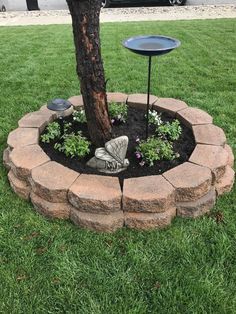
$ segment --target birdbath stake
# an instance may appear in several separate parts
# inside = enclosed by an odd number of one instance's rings
[[[128,49],[137,54],[149,57],[148,62],[148,85],[147,92],[146,125],[146,140],[148,137],[149,118],[150,98],[151,74],[151,66],[152,56],[158,56],[163,55],[168,53],[174,49],[180,46],[180,41],[176,39],[169,37],[158,35],[150,35],[148,36],[142,36],[132,37],[127,39],[122,42],[123,46]]]

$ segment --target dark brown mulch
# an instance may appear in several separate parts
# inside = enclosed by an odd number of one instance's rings
[[[113,126],[112,135],[113,138],[124,135],[127,135],[129,139],[129,144],[127,152],[127,157],[130,161],[130,165],[127,170],[111,176],[119,177],[121,184],[125,178],[130,178],[134,177],[147,176],[161,174],[170,169],[188,160],[195,146],[195,143],[192,130],[181,124],[183,130],[179,140],[175,142],[174,147],[175,152],[178,152],[180,156],[178,159],[171,161],[162,161],[158,162],[152,167],[145,166],[141,167],[138,162],[135,156],[136,138],[145,139],[145,111],[132,108],[129,108],[127,123]],[[49,144],[40,142],[40,145],[47,154],[52,160],[57,162],[80,173],[89,174],[106,175],[99,172],[86,166],[86,163],[94,154],[96,147],[92,146],[90,155],[84,159],[79,161],[78,159],[74,158],[72,159],[67,157],[63,154],[54,149],[54,141]],[[87,127],[87,125],[79,123],[73,121],[72,116],[71,116],[64,119],[64,121],[73,123],[72,131],[82,130],[84,136],[89,137]],[[162,120],[171,122],[174,119],[163,113],[162,116]],[[150,127],[149,131],[150,135],[154,134],[154,129]]]

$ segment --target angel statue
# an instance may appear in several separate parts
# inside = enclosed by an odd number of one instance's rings
[[[129,160],[125,158],[127,151],[128,146],[128,142],[129,140],[127,136],[122,136],[111,140],[106,143],[105,144],[105,148],[97,148],[95,152],[95,157],[91,158],[87,163],[87,166],[94,168],[101,172],[114,174],[112,173],[118,173],[122,171],[126,170],[129,165]]]

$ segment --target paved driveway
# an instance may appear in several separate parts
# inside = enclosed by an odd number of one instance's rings
[[[56,9],[67,9],[66,0],[38,0],[39,7],[43,10]],[[26,0],[0,0],[0,7],[4,4],[7,9],[8,10],[12,11],[21,10],[27,10],[26,4]],[[205,4],[203,5],[220,4],[235,4],[236,0],[187,0],[187,5],[200,5]],[[142,1],[145,3],[145,0]],[[123,6],[118,6],[121,7]]]
[[[206,5],[223,4],[235,4],[236,1],[234,0],[186,0],[189,2],[186,4],[191,5],[202,5],[202,4]]]
[[[178,20],[201,19],[228,18],[236,18],[236,5],[230,4],[226,5],[220,5],[194,6],[192,5],[180,7],[161,7],[157,6],[153,7],[136,7],[114,8],[110,8],[102,10],[101,17],[101,22],[115,22],[138,21],[165,20]],[[60,24],[71,24],[71,19],[68,10],[53,10],[49,11],[32,11],[28,12],[24,11],[0,13],[0,26],[21,25],[37,25]]]

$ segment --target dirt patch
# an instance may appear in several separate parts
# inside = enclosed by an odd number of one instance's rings
[[[181,123],[182,133],[178,141],[174,142],[174,151],[180,155],[180,158],[170,161],[166,161],[166,160],[158,162],[153,167],[145,166],[141,167],[135,156],[135,153],[137,144],[136,140],[138,136],[141,140],[145,138],[145,111],[129,107],[127,123],[113,126],[112,135],[113,138],[125,135],[129,137],[129,143],[127,153],[127,157],[131,163],[128,169],[120,173],[112,175],[120,178],[120,182],[127,178],[147,176],[160,174],[181,164],[188,160],[195,146],[194,136],[191,130],[182,124]],[[96,147],[92,146],[90,155],[80,161],[75,158],[68,158],[63,154],[54,149],[54,142],[48,143],[50,144],[40,142],[40,145],[46,153],[52,160],[57,162],[80,173],[91,174],[104,175],[104,174],[91,168],[86,166],[86,162],[93,157]],[[86,124],[83,124],[73,121],[72,116],[65,118],[65,122],[69,122],[72,123],[72,131],[75,132],[82,130],[83,134],[89,139],[89,136]],[[173,121],[173,118],[164,113],[162,113],[162,121]],[[154,128],[150,126],[149,135],[154,135]]]

